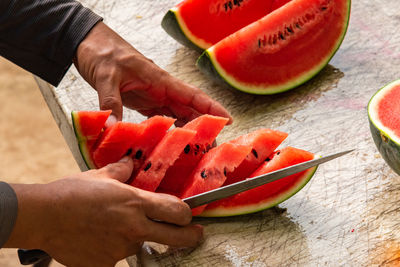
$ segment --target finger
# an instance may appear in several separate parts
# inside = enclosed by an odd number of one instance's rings
[[[133,169],[133,161],[131,157],[127,156],[125,156],[118,162],[110,164],[100,169],[99,170],[100,174],[105,176],[105,177],[117,180],[124,183],[125,182],[129,179],[132,173]]]
[[[190,224],[192,218],[192,214],[191,210],[188,205],[178,198],[174,196],[166,194],[156,193],[145,191],[141,191],[143,202],[142,200],[142,205],[145,213],[148,218],[155,220],[173,224],[183,226]]]
[[[100,109],[103,110],[112,110],[112,114],[118,121],[122,120],[122,102],[120,92],[118,86],[114,85],[113,81],[110,79],[114,79],[112,78],[105,78],[105,80],[98,83],[96,88],[98,93]],[[111,73],[110,76],[112,75]]]
[[[151,221],[149,221],[147,225],[150,232],[150,234],[146,240],[175,247],[194,247],[198,245],[203,239],[203,227],[200,225],[192,225],[183,227],[162,223]]]

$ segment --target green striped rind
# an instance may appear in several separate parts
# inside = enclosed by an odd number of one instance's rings
[[[286,191],[277,197],[272,200],[251,205],[237,207],[225,208],[223,207],[210,210],[206,210],[198,216],[201,217],[222,217],[242,215],[261,211],[275,206],[290,198],[302,189],[310,180],[315,173],[317,168],[317,166],[307,170],[301,178],[296,185],[289,190]]]
[[[385,86],[378,91],[373,96],[370,100],[368,106],[368,115],[370,127],[371,134],[375,144],[378,150],[388,165],[400,176],[400,139],[388,128],[382,125],[379,120],[375,110],[376,106],[379,102],[379,100],[383,97],[385,92],[388,91],[395,86],[400,85],[400,79]]]
[[[246,93],[262,95],[270,95],[284,92],[297,87],[313,78],[315,76],[327,65],[340,47],[346,34],[349,22],[351,5],[351,0],[348,0],[347,17],[346,23],[344,25],[343,32],[336,45],[329,55],[312,69],[306,72],[306,73],[295,79],[289,80],[287,83],[276,86],[263,87],[258,85],[248,84],[239,81],[234,77],[225,71],[220,65],[216,59],[213,52],[213,46],[204,51],[202,55],[197,60],[196,64],[200,70],[215,80],[223,82],[236,89]]]
[[[83,159],[86,165],[89,169],[95,169],[97,168],[93,161],[92,161],[89,149],[87,145],[87,141],[86,137],[82,135],[79,122],[79,117],[77,112],[73,111],[72,110],[71,114],[74,131],[75,135],[77,139],[79,148]]]
[[[185,46],[192,49],[196,50],[201,53],[205,49],[201,47],[191,40],[196,40],[188,30],[183,21],[179,17],[178,10],[174,8],[169,10],[163,18],[161,24],[163,29],[172,37],[180,43]]]

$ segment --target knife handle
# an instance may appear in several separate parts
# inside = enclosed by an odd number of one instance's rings
[[[18,249],[18,256],[21,264],[24,265],[29,265],[39,263],[39,262],[44,260],[47,259],[47,260],[51,258],[47,253],[41,250],[37,249],[25,250],[27,249]]]

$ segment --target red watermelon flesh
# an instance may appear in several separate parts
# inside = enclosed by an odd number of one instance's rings
[[[300,190],[311,178],[315,171],[316,167],[310,169],[287,177],[259,187],[238,194],[209,204],[201,215],[205,217],[211,217],[230,216],[249,213],[258,211],[277,205],[290,197]],[[291,147],[287,147],[277,152],[257,169],[251,176],[252,177],[267,173],[307,161],[311,160],[315,158],[314,154],[309,152]]]
[[[155,191],[159,185],[169,167],[172,166],[186,146],[187,146],[196,135],[196,131],[180,128],[176,128],[168,132],[165,136],[156,146],[149,156],[145,161],[137,175],[131,183],[132,186],[149,191]]]
[[[227,142],[213,148],[206,154],[202,158],[185,183],[183,191],[179,194],[181,198],[185,198],[205,192],[220,187],[225,182],[227,173],[233,171],[251,151],[251,146],[247,145],[238,145]],[[204,209],[206,205],[192,209],[193,216],[194,215],[200,214]]]
[[[117,162],[132,149],[136,145],[136,141],[140,135],[142,135],[144,127],[143,125],[126,122],[117,122],[117,123],[106,129],[99,140],[96,149],[93,151],[92,156],[94,162],[97,168],[103,167],[111,163]]]
[[[154,116],[140,123],[144,127],[142,134],[138,136],[136,140],[135,145],[132,150],[132,155],[134,162],[134,167],[132,175],[132,178],[136,176],[144,162],[149,156],[152,151],[159,142],[160,142],[167,132],[168,129],[172,126],[175,121],[175,119],[169,117],[161,116]]]
[[[223,185],[228,185],[242,180],[249,177],[260,165],[266,158],[272,154],[275,150],[283,141],[289,134],[269,129],[261,129],[242,136],[230,142],[235,143],[233,144],[249,145],[253,148],[251,151],[246,157],[243,161],[234,171],[227,174],[227,179]]]
[[[196,131],[196,135],[183,151],[176,162],[167,171],[162,181],[157,190],[159,192],[170,194],[178,196],[179,192],[181,192],[185,181],[199,162],[202,157],[212,146],[212,144],[219,133],[229,120],[226,118],[208,115],[203,115],[186,124],[183,128]]]
[[[72,111],[71,113],[74,131],[77,138],[80,150],[87,167],[91,169],[96,167],[94,163],[91,158],[91,152],[99,136],[103,130],[106,121],[111,113],[111,109],[106,111]]]
[[[283,6],[292,0],[274,0],[271,7],[271,11],[275,10]]]

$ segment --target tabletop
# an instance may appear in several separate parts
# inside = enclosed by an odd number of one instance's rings
[[[283,146],[292,146],[323,155],[342,150],[355,149],[351,154],[320,166],[312,180],[297,194],[277,207],[250,215],[218,219],[194,219],[205,226],[205,242],[197,249],[175,249],[151,243],[147,244],[139,256],[127,259],[131,266],[153,264],[161,266],[388,266],[400,264],[400,226],[399,219],[400,179],[385,163],[377,151],[370,134],[366,107],[371,96],[381,87],[391,81],[400,78],[400,44],[398,0],[363,0],[353,1],[349,28],[343,44],[331,61],[317,76],[302,86],[285,93],[271,96],[257,96],[245,94],[211,81],[198,70],[194,64],[199,53],[182,46],[166,34],[159,24],[167,10],[179,2],[175,0],[81,0],[82,3],[104,17],[105,22],[145,55],[175,76],[202,89],[225,106],[234,117],[234,123],[223,131],[217,139],[221,142],[262,127],[275,129],[290,133]],[[80,167],[85,170],[72,130],[70,114],[72,110],[98,110],[97,93],[81,78],[73,66],[66,75],[59,87],[54,88],[37,78],[37,82]],[[137,122],[145,119],[134,111],[124,110],[124,120]]]

